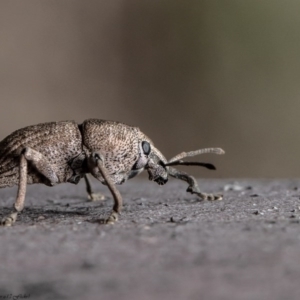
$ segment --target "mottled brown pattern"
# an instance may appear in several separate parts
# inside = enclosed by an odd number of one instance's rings
[[[23,209],[27,184],[38,183],[43,183],[51,186],[59,183],[68,182],[77,184],[83,176],[87,184],[87,191],[91,199],[95,198],[85,175],[89,173],[109,187],[114,199],[114,205],[111,215],[103,221],[107,223],[115,222],[122,207],[122,198],[114,184],[120,184],[137,175],[145,169],[149,172],[149,179],[154,181],[160,185],[164,185],[168,180],[169,175],[178,179],[186,181],[189,185],[187,191],[198,196],[203,199],[220,200],[223,196],[202,193],[193,177],[172,167],[168,166],[168,162],[159,150],[155,148],[151,140],[136,127],[132,127],[118,122],[90,119],[79,125],[72,121],[67,121],[46,123],[30,126],[16,131],[0,142],[0,188],[18,184],[19,186],[17,198],[12,212],[1,221],[1,225],[10,226],[16,221],[17,215]],[[216,152],[214,148],[181,153],[171,162],[172,166],[186,163],[180,159],[186,157],[208,152]],[[195,162],[194,165],[208,166],[209,165]],[[223,151],[216,151],[220,155]]]

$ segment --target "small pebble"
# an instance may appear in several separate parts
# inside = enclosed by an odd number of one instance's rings
[[[228,184],[224,186],[223,190],[226,191],[241,191],[245,189],[246,188],[242,186],[237,183],[232,183],[234,184]]]

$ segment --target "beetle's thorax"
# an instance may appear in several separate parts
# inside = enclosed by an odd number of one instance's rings
[[[86,155],[88,168],[89,170],[95,177],[103,182],[101,175],[97,171],[97,169],[91,156],[96,152],[100,154],[104,161],[105,166],[110,176],[115,183],[120,184],[140,173],[148,161],[145,161],[144,166],[136,164],[141,156],[141,142],[146,141],[152,143],[150,139],[141,132],[138,127],[133,127],[120,123],[112,121],[105,121],[93,119],[84,121],[79,127],[82,135],[82,141],[83,149]]]

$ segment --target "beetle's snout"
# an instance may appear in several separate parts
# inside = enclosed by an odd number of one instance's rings
[[[153,181],[157,182],[159,185],[163,185],[167,183],[168,179],[168,178],[159,177]]]
[[[149,176],[149,180],[154,181],[160,185],[164,185],[168,180],[168,172],[161,166],[157,165],[153,165],[149,168],[147,168],[147,169]]]
[[[150,161],[147,166],[147,170],[149,175],[149,180],[152,180],[156,182],[160,185],[164,185],[168,180],[168,172],[166,168],[167,167],[162,166],[161,164],[155,163],[152,161]]]
[[[160,185],[164,185],[168,180],[168,167],[164,166],[167,161],[166,159],[159,150],[152,145],[151,145],[147,142],[143,142],[142,146],[143,148],[144,153],[148,151],[148,161],[146,166],[146,170],[148,171],[149,176],[149,180],[152,180],[156,182]]]

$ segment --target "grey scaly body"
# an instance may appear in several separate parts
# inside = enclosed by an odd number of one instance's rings
[[[112,223],[116,220],[122,205],[122,198],[114,184],[120,184],[137,175],[145,169],[149,172],[149,180],[153,180],[160,184],[166,184],[169,175],[188,182],[189,186],[187,191],[199,195],[202,199],[219,200],[221,196],[208,195],[201,193],[194,178],[183,172],[177,170],[170,165],[191,164],[181,160],[185,157],[210,152],[220,154],[224,153],[222,149],[212,148],[181,154],[168,161],[154,146],[151,140],[136,127],[132,127],[118,122],[93,119],[89,119],[78,125],[73,121],[51,122],[25,127],[14,132],[0,142],[0,188],[16,185],[19,186],[17,198],[12,213],[1,221],[3,225],[10,226],[16,221],[17,215],[23,209],[27,184],[42,183],[50,186],[60,183],[68,182],[77,184],[83,176],[86,180],[88,194],[91,199],[95,198],[95,194],[91,190],[86,174],[90,173],[97,179],[108,186],[112,193],[115,201],[112,213],[105,223]],[[213,168],[211,164],[197,163],[192,164]]]

